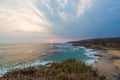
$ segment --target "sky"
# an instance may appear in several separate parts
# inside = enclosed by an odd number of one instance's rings
[[[28,43],[37,42],[41,43],[56,42],[65,42],[69,41],[86,39],[93,38],[112,37],[119,37],[120,35],[120,0],[0,0],[0,43]]]

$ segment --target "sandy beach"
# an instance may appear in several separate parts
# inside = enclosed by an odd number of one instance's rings
[[[101,50],[103,51],[99,51],[97,55],[96,53],[96,56],[100,56],[100,57],[99,61],[95,62],[96,63],[92,66],[96,68],[97,68],[100,73],[103,74],[108,77],[109,80],[120,80],[120,51],[118,50]]]

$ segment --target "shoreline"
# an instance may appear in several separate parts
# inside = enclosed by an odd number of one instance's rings
[[[89,56],[99,57],[98,60],[97,60],[91,65],[93,68],[98,70],[98,74],[99,72],[101,75],[105,75],[108,79],[109,80],[120,80],[120,54],[117,53],[120,53],[120,50],[114,50],[108,49],[104,50],[104,49],[90,48],[90,46],[87,50],[89,51],[87,52],[91,52],[92,49],[92,54],[89,54]],[[94,52],[96,53],[93,53]]]
[[[95,55],[95,56],[99,56],[100,57],[98,61],[95,62],[92,66],[97,69],[98,69],[99,72],[104,75],[108,77],[109,79],[110,80],[120,80],[120,54],[117,53],[120,53],[120,51],[118,50],[112,50],[108,49],[110,50],[98,50],[100,51],[96,54]]]

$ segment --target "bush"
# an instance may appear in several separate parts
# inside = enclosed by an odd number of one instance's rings
[[[15,70],[11,72],[9,72],[6,74],[1,78],[0,79],[1,80],[106,80],[105,76],[103,75],[99,75],[99,74],[96,69],[94,69],[90,66],[86,66],[83,62],[77,61],[75,59],[71,59],[64,62],[60,63],[54,63],[50,65],[52,66],[48,67],[41,68],[39,67],[30,67],[28,68]]]

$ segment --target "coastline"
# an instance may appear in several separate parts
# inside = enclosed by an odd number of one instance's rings
[[[117,53],[120,53],[120,51],[119,50],[105,49],[101,49],[90,47],[85,47],[87,48],[86,51],[86,55],[90,57],[94,57],[96,60],[91,64],[92,68],[96,70],[97,68],[97,72],[101,74],[99,75],[105,75],[107,78],[107,80],[120,80],[120,76],[119,78],[120,74],[120,54]],[[40,64],[38,62],[40,61],[37,62],[37,63],[31,65],[36,65],[33,67],[37,67],[37,65],[35,64]],[[25,69],[29,69],[29,68],[30,67],[26,68]],[[20,69],[20,70],[24,70],[24,69]],[[13,72],[15,71],[14,69]],[[49,63],[48,64],[49,66]]]
[[[118,50],[113,50],[110,49],[106,50],[98,50],[100,51],[96,54],[95,55],[95,56],[99,56],[101,58],[99,60],[95,62],[92,66],[97,69],[98,69],[99,72],[104,75],[108,77],[109,79],[110,80],[120,80],[120,51]]]
[[[100,51],[96,54],[95,55],[95,56],[99,56],[100,57],[98,61],[95,62],[92,66],[98,70],[98,72],[99,72],[104,75],[108,77],[109,79],[107,80],[120,80],[120,44],[119,46],[120,42],[120,37],[115,37],[117,38],[101,38],[91,39],[76,41],[68,42],[73,44],[73,46],[83,46],[94,49]]]

